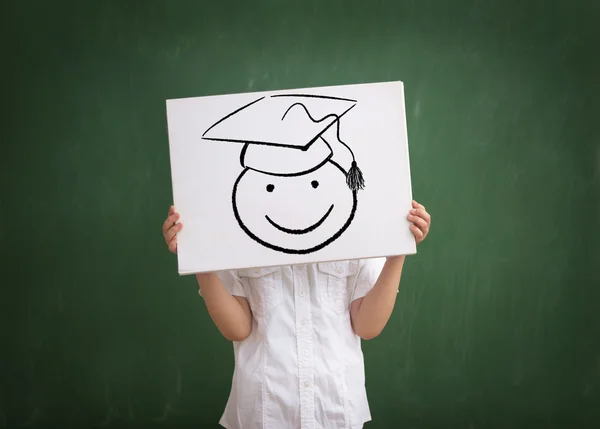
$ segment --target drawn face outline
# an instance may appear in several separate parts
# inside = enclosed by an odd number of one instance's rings
[[[272,183],[286,178],[272,176],[246,168],[238,177],[234,185],[232,195],[232,202],[234,215],[240,227],[251,239],[264,246],[273,250],[289,254],[308,254],[320,250],[339,238],[346,230],[353,221],[357,207],[357,192],[347,188],[344,179],[347,173],[337,164],[330,160],[323,164],[320,168],[333,168],[340,173],[337,185],[346,192],[327,195],[337,199],[341,204],[332,203],[327,205],[324,214],[316,214],[314,220],[309,220],[304,228],[291,228],[280,224],[267,213],[261,214],[264,224],[247,222],[244,213],[248,212],[240,209],[238,195],[241,186],[249,175],[258,175],[263,178],[268,178]],[[310,235],[326,224],[328,228],[333,229],[326,239],[314,239],[311,245],[298,246],[282,245],[272,234],[266,233],[264,228],[271,228],[289,238],[285,241],[291,244],[294,236],[308,236],[308,242],[311,238]],[[303,181],[313,190],[321,186],[320,180],[316,188],[313,183],[316,180],[307,180],[315,170],[305,174],[288,177],[288,179],[293,177]],[[270,194],[278,189],[275,183],[271,191],[262,186],[262,192]],[[254,204],[255,209],[261,210],[263,206],[259,204]],[[270,240],[264,237],[270,235]]]

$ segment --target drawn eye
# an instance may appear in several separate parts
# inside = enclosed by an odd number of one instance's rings
[[[274,188],[275,188],[273,184],[268,184],[266,188],[267,192],[273,192]]]
[[[319,186],[319,182],[315,180],[314,179],[311,183],[312,187],[315,189]]]

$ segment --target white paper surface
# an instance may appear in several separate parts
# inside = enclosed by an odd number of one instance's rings
[[[179,274],[377,257],[416,253],[415,241],[406,218],[411,208],[412,197],[403,86],[402,82],[377,83],[223,95],[167,100],[167,115],[174,204],[184,226],[178,237],[178,268]],[[346,181],[354,159],[365,181],[362,189],[354,190]]]

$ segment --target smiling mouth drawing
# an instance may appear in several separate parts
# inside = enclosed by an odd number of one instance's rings
[[[314,230],[320,226],[326,219],[332,211],[334,207],[333,203],[325,214],[319,221],[305,229],[289,229],[281,226],[276,223],[270,219],[268,215],[265,215],[265,217],[270,224],[279,230],[288,234],[293,234],[298,235],[305,234]]]

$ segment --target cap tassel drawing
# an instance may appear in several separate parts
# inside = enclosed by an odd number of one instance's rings
[[[354,160],[350,169],[347,174],[346,182],[350,188],[350,189],[355,190],[364,189],[365,182],[361,171],[357,165],[356,161]]]
[[[356,105],[357,101],[345,98],[305,94],[279,94],[259,98],[235,110],[217,121],[205,131],[202,138],[206,140],[239,143],[244,145],[240,154],[240,162],[243,167],[267,174],[278,176],[295,176],[305,174],[316,170],[329,160],[346,173],[346,185],[354,192],[365,188],[365,180],[352,150],[340,137],[340,120]],[[335,131],[335,140],[348,151],[352,159],[349,168],[344,168],[336,162],[333,138],[324,136]]]
[[[354,191],[360,190],[364,189],[365,183],[364,178],[362,172],[358,166],[355,157],[354,153],[348,145],[342,141],[339,137],[339,117],[336,120],[338,130],[337,139],[341,143],[347,148],[350,153],[352,157],[352,161],[351,166],[346,175],[346,182],[349,188]]]

